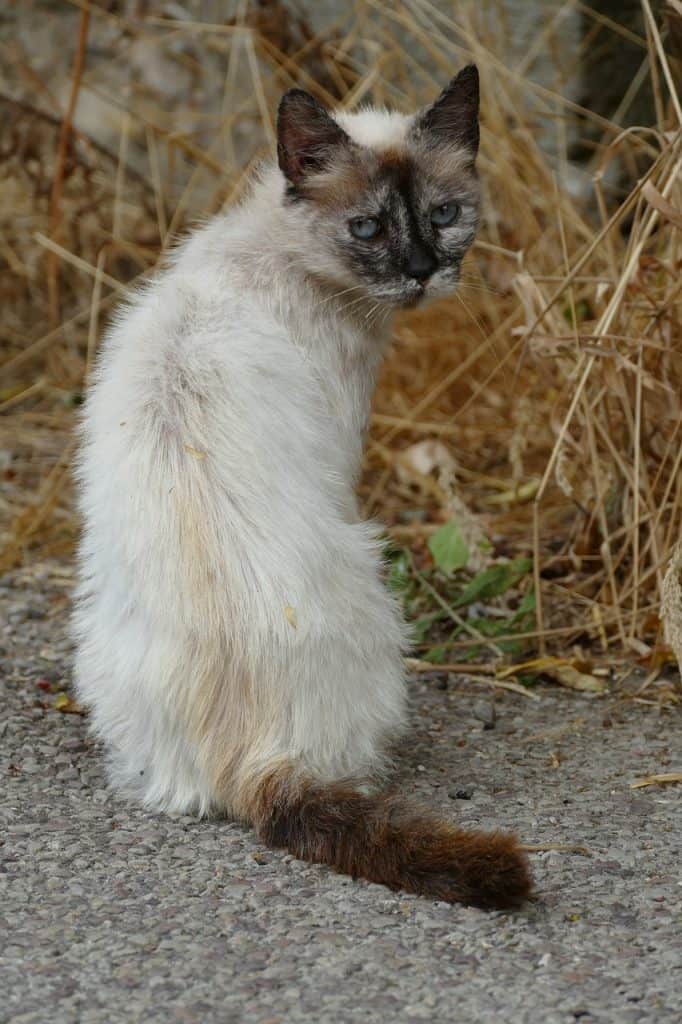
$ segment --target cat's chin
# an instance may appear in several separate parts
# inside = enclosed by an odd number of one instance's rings
[[[408,310],[417,308],[418,307],[422,308],[439,299],[453,294],[456,288],[440,289],[442,288],[432,289],[427,285],[418,292],[405,297],[402,301],[396,304],[397,308]]]
[[[426,293],[423,289],[419,292],[408,296],[396,303],[397,308],[409,310],[409,309],[413,309],[422,304],[427,297]]]

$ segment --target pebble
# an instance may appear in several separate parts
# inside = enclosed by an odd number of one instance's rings
[[[495,728],[496,720],[496,712],[494,704],[490,701],[482,700],[478,700],[474,703],[472,711],[475,718],[483,723],[484,729],[491,730]]]

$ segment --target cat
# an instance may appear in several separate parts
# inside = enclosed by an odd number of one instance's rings
[[[92,711],[94,730],[108,748],[112,784],[154,810],[226,815],[253,826],[262,842],[345,873],[434,898],[491,907],[517,907],[529,893],[527,858],[513,836],[463,831],[380,790],[392,743],[405,729],[407,696],[402,664],[407,634],[396,602],[385,585],[377,528],[361,520],[355,491],[373,387],[386,345],[390,312],[453,291],[478,224],[478,72],[470,65],[459,72],[431,106],[413,116],[373,109],[332,113],[300,88],[285,92],[278,109],[278,161],[262,171],[246,201],[199,229],[180,246],[166,270],[130,301],[107,335],[83,411],[81,448],[77,472],[83,522],[74,622],[77,691]]]

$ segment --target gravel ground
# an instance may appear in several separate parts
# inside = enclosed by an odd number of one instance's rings
[[[590,698],[549,688],[538,690],[538,701],[504,691],[492,698],[479,682],[423,680],[412,683],[414,733],[401,762],[401,786],[466,825],[514,827],[528,844],[581,844],[588,853],[553,850],[532,854],[537,895],[519,914],[490,913],[421,900],[337,875],[260,847],[249,832],[231,823],[149,815],[116,799],[105,788],[101,753],[87,737],[85,718],[55,710],[55,692],[68,682],[69,647],[64,634],[71,571],[55,565],[6,577],[0,588],[0,668],[5,681],[0,720],[1,801],[0,1018],[3,1022],[245,1022],[249,1024],[453,1022],[678,1022],[682,1014],[682,884],[680,872],[681,787],[630,789],[633,778],[681,767],[680,714],[610,697]]]

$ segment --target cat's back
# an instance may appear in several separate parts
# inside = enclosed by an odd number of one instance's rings
[[[114,551],[125,551],[125,562],[133,566],[150,548],[151,538],[191,533],[186,524],[197,521],[196,532],[203,534],[212,521],[206,510],[211,506],[223,532],[228,512],[239,520],[241,532],[257,522],[260,533],[277,533],[284,508],[289,508],[291,493],[310,491],[310,504],[322,501],[345,507],[349,457],[335,441],[340,427],[332,421],[330,400],[320,385],[320,374],[279,317],[272,293],[276,283],[250,279],[243,241],[230,216],[220,217],[194,233],[176,253],[170,265],[133,297],[106,335],[83,412],[77,472],[86,552],[91,542],[109,565]]]
[[[289,349],[287,335],[256,288],[246,283],[237,258],[229,252],[229,220],[221,217],[195,233],[174,255],[172,263],[147,285],[143,286],[119,312],[103,343],[93,387],[91,407],[101,406],[105,390],[130,404],[140,399],[180,398],[182,393],[211,388],[224,373],[249,375],[286,360]],[[216,244],[223,233],[222,246]]]
[[[281,445],[281,424],[299,424],[301,438],[318,432],[309,425],[319,402],[311,369],[279,320],[258,282],[249,281],[238,255],[233,254],[232,224],[229,217],[219,217],[197,232],[179,249],[169,267],[142,289],[121,313],[105,338],[94,380],[85,405],[82,422],[81,479],[85,496],[99,494],[99,507],[111,507],[113,482],[192,474],[191,461],[211,458],[221,476],[242,479],[244,460],[261,461],[270,458]]]

